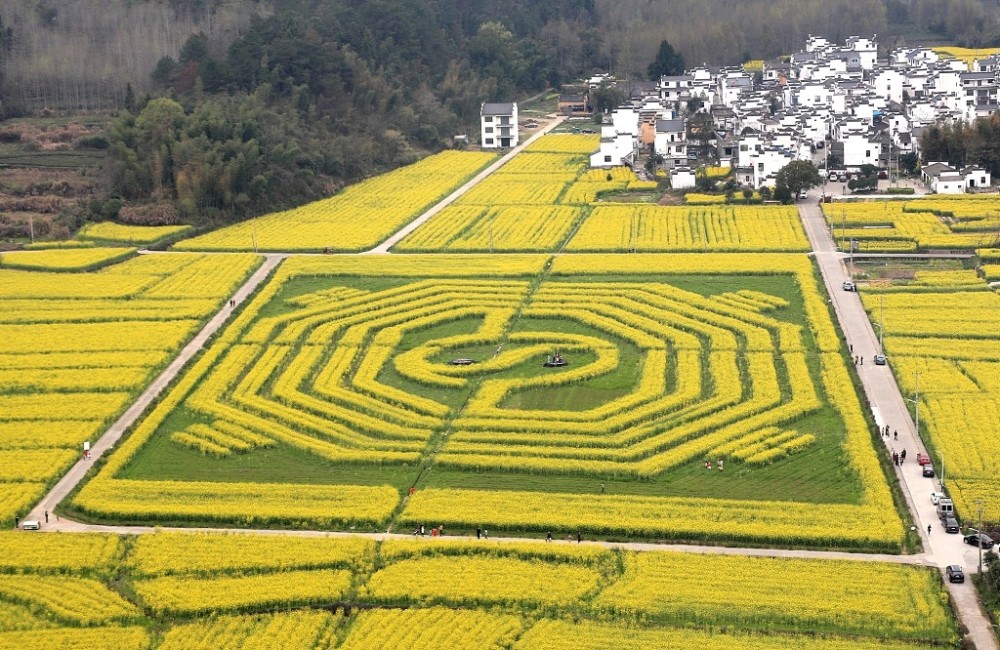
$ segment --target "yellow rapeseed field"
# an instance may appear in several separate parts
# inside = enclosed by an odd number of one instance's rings
[[[490,153],[446,151],[414,164],[348,187],[333,196],[289,210],[270,214],[180,242],[174,247],[179,250],[228,251],[358,251],[373,247],[458,187],[496,157]]]

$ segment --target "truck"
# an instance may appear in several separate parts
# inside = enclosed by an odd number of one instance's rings
[[[955,513],[953,501],[948,498],[942,498],[938,500],[937,508],[937,512],[939,519],[944,520],[949,517],[955,517]]]

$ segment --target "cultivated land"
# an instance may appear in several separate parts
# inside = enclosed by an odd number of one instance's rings
[[[526,251],[503,254],[272,256],[228,307],[226,300],[260,262],[258,256],[164,253],[115,262],[112,254],[66,262],[48,250],[55,272],[0,270],[20,283],[0,285],[30,318],[5,352],[5,373],[46,372],[0,397],[32,412],[0,421],[0,453],[52,449],[66,458],[32,457],[0,479],[20,496],[5,516],[21,515],[79,454],[72,451],[120,414],[213,311],[217,315],[184,354],[204,348],[182,372],[164,372],[145,393],[149,411],[136,406],[112,428],[115,435],[136,422],[119,446],[103,438],[90,479],[65,499],[87,468],[79,463],[33,513],[107,524],[106,534],[0,535],[0,649],[36,642],[117,647],[244,647],[267,640],[285,647],[448,647],[817,648],[924,647],[958,640],[938,573],[910,564],[951,563],[946,557],[821,554],[822,549],[910,553],[919,540],[907,532],[854,384],[856,377],[810,258],[795,252],[807,248],[803,226],[787,208],[684,207],[672,217],[637,204],[625,236],[591,225],[593,246],[572,247],[606,207],[595,190],[567,203],[573,188],[587,183],[622,192],[633,182],[617,170],[602,180],[579,168],[585,137],[554,135],[540,138],[398,244],[396,251],[431,232],[434,251]],[[338,229],[350,224],[352,249],[375,245],[486,164],[468,159],[466,169],[452,159],[440,187],[394,186],[402,202],[390,225],[377,223],[376,178],[351,193],[353,219],[329,200]],[[285,232],[267,218],[186,241],[187,248],[336,250],[322,224]],[[537,175],[548,164],[566,176],[548,204],[512,194],[511,177]],[[703,554],[638,543],[686,540],[759,548]],[[68,405],[99,403],[105,375],[121,399],[86,421]],[[162,526],[277,529],[264,533],[147,533]],[[990,388],[968,363],[996,363],[976,351],[950,360]],[[450,539],[402,539],[397,534],[443,526]],[[509,538],[554,536],[554,542],[476,540],[476,528]],[[973,601],[958,600],[964,623],[978,627]],[[690,250],[704,253],[614,255],[619,250]],[[64,328],[93,325],[104,334],[64,335]],[[522,244],[501,245],[499,232],[522,233]],[[973,332],[957,343],[973,349],[988,336]],[[62,520],[46,527],[71,531],[94,528]],[[110,265],[94,272],[66,271],[83,262]],[[756,225],[763,219],[782,237],[766,238]],[[54,430],[65,431],[54,444],[36,444]],[[583,539],[625,540],[632,544],[575,543]],[[542,368],[558,352],[569,365]]]

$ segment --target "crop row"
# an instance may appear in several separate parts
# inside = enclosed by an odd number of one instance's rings
[[[10,562],[20,573],[0,575],[0,611],[13,612],[21,629],[45,633],[44,627],[60,626],[39,638],[73,638],[78,625],[119,626],[130,647],[149,647],[130,636],[131,624],[150,622],[163,632],[163,648],[317,647],[419,647],[436,639],[450,647],[509,645],[521,637],[518,647],[535,647],[559,629],[556,620],[574,620],[573,626],[620,629],[625,638],[663,639],[669,630],[688,641],[682,627],[741,630],[728,648],[865,648],[875,641],[950,644],[957,638],[939,576],[924,567],[862,561],[753,557],[659,551],[639,553],[588,545],[523,542],[510,544],[471,539],[394,539],[379,543],[362,539],[308,538],[257,534],[147,533],[125,543],[116,535],[78,535]],[[123,552],[109,574],[98,579],[68,573],[49,575],[39,557],[59,552],[79,557],[90,550]],[[323,608],[342,603],[379,606],[335,622],[327,611],[293,611],[310,604]],[[23,548],[18,533],[0,534],[0,556]],[[15,621],[0,621],[0,647],[9,647],[24,635],[8,631]],[[814,645],[793,635],[804,630],[833,639]],[[837,642],[837,635],[857,638]]]
[[[274,213],[217,230],[179,243],[174,247],[180,250],[251,251],[316,251],[326,249],[341,251],[356,251],[372,247],[441,199],[495,158],[490,153],[446,151],[414,164],[348,187],[334,196],[285,211]]]
[[[905,291],[863,296],[865,307],[877,316],[880,308],[884,315],[886,352],[892,360],[892,367],[904,394],[914,394],[919,387],[921,423],[946,470],[950,486],[949,491],[960,511],[967,516],[976,511],[975,500],[988,493],[1000,470],[1000,409],[1000,336],[996,329],[996,315],[1000,310],[1000,294],[979,290],[981,286],[965,284],[967,273],[954,271],[936,273],[935,278],[943,292]],[[987,519],[1000,519],[1000,510],[994,498],[984,500]]]

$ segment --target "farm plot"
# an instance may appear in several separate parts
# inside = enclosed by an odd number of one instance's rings
[[[974,249],[994,245],[1000,225],[1000,204],[993,195],[946,197],[939,196],[903,201],[879,201],[824,204],[823,211],[835,239],[845,249],[851,239],[858,240],[861,252],[876,251],[892,252],[933,249]]]
[[[28,545],[23,534],[0,533],[0,555],[8,559],[0,571],[0,648],[32,647],[40,640],[59,647],[149,648],[152,628],[163,636],[156,647],[172,649],[306,648],[533,648],[566,647],[576,633],[592,647],[858,650],[879,647],[905,649],[954,643],[957,637],[938,573],[925,568],[860,562],[716,556],[670,552],[638,553],[587,545],[441,539],[395,539],[384,541],[320,537],[305,538],[252,534],[154,533],[127,539],[109,535],[47,535]],[[690,575],[711,578],[692,588]],[[194,561],[190,569],[170,555]],[[344,607],[343,617],[323,610]],[[66,563],[66,556],[93,562]]]
[[[428,158],[417,163],[348,187],[334,196],[288,210],[253,219],[178,243],[173,247],[178,250],[213,251],[320,251],[327,249],[338,251],[359,251],[373,247],[464,183],[495,158],[495,154],[448,151]]]
[[[594,139],[588,136],[548,134],[514,158],[397,245],[397,252],[523,252],[556,251],[602,193],[632,189],[649,189],[647,184],[642,184],[631,170],[621,167],[608,170],[588,170],[587,154],[595,146]]]
[[[1000,295],[987,289],[984,281],[970,286],[967,273],[962,271],[935,273],[935,283],[930,289],[910,286],[867,291],[861,296],[873,319],[884,318],[886,353],[904,395],[913,395],[919,383],[920,419],[923,436],[928,436],[938,464],[946,465],[948,490],[962,515],[969,518],[978,512],[976,503],[980,498],[984,505],[984,516],[991,521],[1000,521],[1000,502],[995,498],[1000,482],[1000,384],[1000,334],[997,329],[997,315],[1000,311]]]
[[[803,251],[810,249],[795,207],[779,206],[772,207],[744,206],[676,207],[646,205],[601,205],[594,208],[565,249],[569,251],[648,252],[669,251]]]
[[[481,524],[512,531],[583,530],[598,534],[898,548],[903,533],[839,352],[840,346],[807,260],[778,255],[661,257],[574,256],[559,257],[547,276],[545,257],[505,257],[421,256],[421,266],[406,258],[306,258],[286,260],[276,277],[160,404],[73,502],[90,517],[132,521],[212,521],[240,524],[380,527],[396,515],[402,494],[417,485],[397,520],[405,527],[435,521],[464,531]],[[542,368],[556,354],[572,359],[566,367]],[[614,495],[593,495],[601,482],[612,484]]]
[[[59,476],[82,453],[81,442],[93,440],[138,392],[259,262],[255,256],[210,257],[188,254],[165,256],[140,256],[93,273],[41,272],[0,269],[0,298],[3,302],[0,324],[0,476],[5,496],[0,505],[0,515],[6,520],[25,511],[49,482]],[[53,259],[52,266],[62,268],[59,256],[114,249],[31,251]]]

